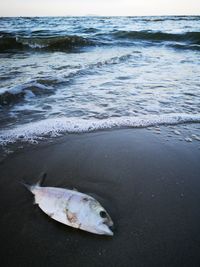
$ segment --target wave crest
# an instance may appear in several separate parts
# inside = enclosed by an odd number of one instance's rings
[[[11,50],[36,49],[38,50],[60,51],[66,51],[77,47],[81,47],[85,46],[92,45],[92,41],[91,41],[86,38],[79,36],[74,35],[64,36],[41,37],[23,37],[15,36],[7,34],[3,34],[0,38],[0,52],[5,52]]]
[[[135,40],[155,41],[173,41],[177,42],[181,41],[185,41],[190,43],[199,45],[200,43],[200,32],[187,32],[180,34],[168,33],[162,32],[142,31],[117,31],[113,33],[113,36],[119,38],[123,38]]]

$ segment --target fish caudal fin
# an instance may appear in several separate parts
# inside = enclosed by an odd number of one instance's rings
[[[20,183],[24,186],[31,192],[34,194],[34,190],[36,187],[40,187],[44,181],[46,177],[47,174],[45,173],[43,173],[39,176],[41,176],[40,180],[35,184],[31,185],[24,182],[25,181],[20,181]]]
[[[34,190],[35,185],[31,185],[26,183],[22,181],[20,181],[21,184],[26,187],[29,191],[33,193],[33,188]]]

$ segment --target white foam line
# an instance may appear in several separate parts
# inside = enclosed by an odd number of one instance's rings
[[[7,130],[0,130],[0,144],[5,145],[9,143],[13,143],[19,140],[23,141],[27,141],[31,142],[45,136],[49,136],[52,137],[57,136],[62,133],[80,133],[106,129],[127,127],[128,128],[132,127],[133,128],[144,127],[159,125],[173,125],[187,123],[200,123],[200,114],[191,115],[187,114],[182,114],[172,113],[174,114],[154,115],[146,115],[138,117],[125,117],[102,119],[103,120],[95,119],[88,119],[68,118],[64,117],[60,118],[53,118],[44,120],[37,122],[30,123],[18,126],[15,128]]]

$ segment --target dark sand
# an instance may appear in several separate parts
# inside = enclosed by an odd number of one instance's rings
[[[11,266],[49,266],[123,266],[200,266],[200,149],[195,142],[190,143],[172,140],[166,142],[163,135],[157,135],[144,129],[130,129],[75,135],[69,135],[59,139],[53,144],[44,144],[30,147],[11,155],[0,164],[0,212],[1,216],[0,227],[0,239],[1,243],[0,256],[0,266],[4,267]],[[47,177],[44,185],[70,188],[75,187],[81,192],[92,193],[103,205],[109,212],[115,223],[116,229],[113,237],[99,236],[65,226],[50,219],[33,203],[33,197],[18,181],[22,179],[30,183],[34,183],[41,172],[47,172]]]

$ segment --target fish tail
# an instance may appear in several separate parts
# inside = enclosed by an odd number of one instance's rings
[[[36,187],[40,187],[44,181],[46,177],[47,174],[45,173],[43,173],[39,176],[41,177],[37,183],[32,185],[25,183],[27,182],[21,181],[19,182],[24,186],[31,192],[34,194],[34,190]]]
[[[23,181],[20,181],[21,184],[26,187],[29,191],[33,193],[33,190],[35,186],[33,185],[28,184]]]

